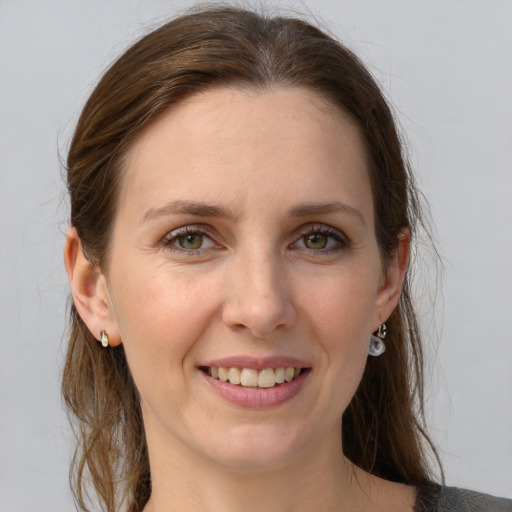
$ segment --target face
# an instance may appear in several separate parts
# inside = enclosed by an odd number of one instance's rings
[[[126,157],[106,279],[113,321],[123,344],[139,392],[150,451],[157,445],[162,452],[179,453],[240,470],[265,467],[281,467],[340,444],[341,415],[354,394],[365,367],[369,336],[392,310],[390,284],[383,271],[375,236],[372,195],[361,141],[353,122],[314,93],[299,88],[277,88],[263,93],[222,89],[201,93],[173,108],[137,140]]]

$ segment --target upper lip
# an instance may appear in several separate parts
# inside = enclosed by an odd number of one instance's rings
[[[267,368],[291,367],[298,368],[308,368],[312,366],[304,361],[295,358],[284,356],[271,356],[258,358],[247,356],[232,356],[228,357],[212,360],[199,366],[234,368],[250,368],[260,370]]]

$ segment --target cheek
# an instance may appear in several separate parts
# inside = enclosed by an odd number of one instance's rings
[[[308,316],[319,331],[326,334],[320,338],[333,343],[339,347],[339,341],[344,340],[343,346],[356,344],[362,338],[369,338],[373,316],[375,311],[378,285],[378,278],[366,270],[360,271],[352,270],[348,272],[341,270],[315,280],[311,284],[306,282],[300,295],[303,299],[301,306],[303,310],[308,312]]]
[[[138,387],[145,380],[151,380],[163,375],[173,374],[173,387],[184,373],[179,368],[186,366],[187,361],[186,357],[194,348],[196,342],[208,329],[218,310],[214,295],[215,286],[210,286],[202,279],[184,278],[175,273],[171,276],[169,272],[162,268],[144,273],[142,268],[138,267],[137,273],[133,273],[131,278],[113,278],[114,304],[117,320],[130,368]]]
[[[368,345],[375,305],[377,282],[375,276],[362,272],[355,272],[344,274],[340,273],[337,277],[333,276],[324,282],[319,282],[314,292],[309,291],[304,307],[308,312],[308,317],[313,336],[321,347],[323,355],[322,371],[326,389],[331,390],[333,401],[338,407],[330,406],[335,417],[339,417],[350,402],[359,384],[367,361]]]

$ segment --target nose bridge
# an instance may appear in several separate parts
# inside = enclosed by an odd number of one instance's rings
[[[264,337],[270,335],[277,329],[291,326],[295,320],[295,311],[291,300],[284,262],[276,250],[271,247],[265,247],[255,242],[237,253],[231,267],[228,271],[228,292],[223,313],[224,322],[232,328],[244,329],[258,337]]]

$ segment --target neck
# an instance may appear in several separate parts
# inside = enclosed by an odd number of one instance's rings
[[[332,436],[321,446],[273,468],[242,470],[223,467],[195,453],[175,440],[165,447],[153,437],[157,432],[147,432],[152,480],[152,495],[144,512],[171,512],[175,511],[190,512],[200,511],[233,512],[242,510],[249,512],[264,510],[268,512],[326,510],[361,510],[361,497],[354,490],[359,489],[357,469],[343,457],[341,446],[341,436],[338,429],[337,435]]]

